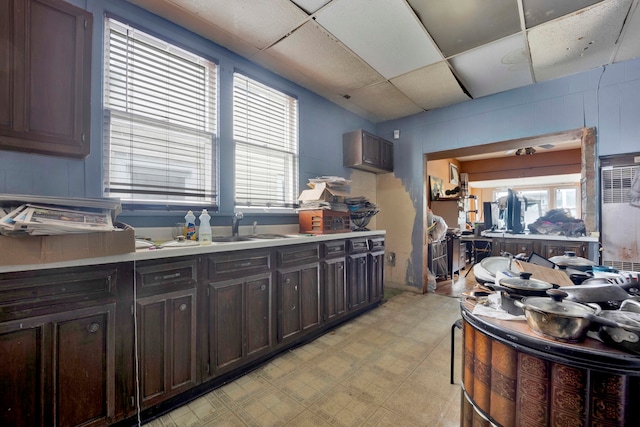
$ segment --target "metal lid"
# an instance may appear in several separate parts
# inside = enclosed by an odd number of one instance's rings
[[[511,289],[531,291],[543,291],[548,289],[552,289],[553,285],[547,282],[531,278],[532,273],[526,272],[521,272],[520,277],[516,277],[504,278],[500,280],[500,284]]]
[[[637,332],[640,331],[640,313],[633,312],[627,311],[609,310],[605,310],[600,313],[600,316],[614,321],[618,323],[626,329],[632,330]]]
[[[588,259],[582,257],[576,256],[576,253],[572,251],[566,251],[564,255],[554,256],[548,260],[558,265],[573,267],[588,267],[596,265],[596,263]]]
[[[546,292],[551,295],[551,298],[545,297],[528,297],[523,299],[522,302],[526,307],[536,311],[551,314],[572,317],[581,318],[590,315],[596,314],[597,310],[596,309],[577,302],[563,300],[564,297],[567,296],[566,292],[555,290],[550,290]]]

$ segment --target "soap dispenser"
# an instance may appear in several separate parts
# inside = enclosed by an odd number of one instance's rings
[[[208,245],[212,243],[212,232],[210,222],[211,218],[207,211],[207,209],[203,209],[201,214],[199,217],[200,222],[199,231],[199,241],[201,245]]]
[[[195,216],[191,210],[189,210],[185,216],[185,220],[186,224],[185,223],[186,231],[185,236],[187,240],[196,240]]]

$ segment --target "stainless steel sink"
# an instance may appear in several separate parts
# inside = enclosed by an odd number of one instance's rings
[[[252,239],[275,239],[290,238],[291,236],[284,235],[280,234],[272,234],[266,233],[268,234],[258,234],[246,236]]]
[[[223,237],[217,236],[219,237],[214,237],[212,238],[212,242],[231,242],[248,241],[253,240],[247,236],[233,236]]]

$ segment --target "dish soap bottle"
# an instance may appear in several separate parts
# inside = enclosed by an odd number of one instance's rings
[[[201,214],[199,217],[200,222],[199,231],[199,241],[201,245],[208,245],[212,243],[212,232],[210,224],[210,220],[211,218],[206,209],[203,209]]]
[[[185,234],[186,240],[196,240],[195,216],[191,210],[189,210],[185,216],[186,226],[185,224],[186,229],[186,233]]]

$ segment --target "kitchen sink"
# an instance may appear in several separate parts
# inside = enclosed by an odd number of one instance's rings
[[[247,236],[235,236],[221,237],[217,236],[219,237],[214,237],[212,238],[212,242],[231,242],[248,241],[253,240]]]
[[[275,239],[290,238],[291,236],[279,234],[270,234],[266,233],[268,234],[261,234],[249,235],[248,237],[252,239]]]

